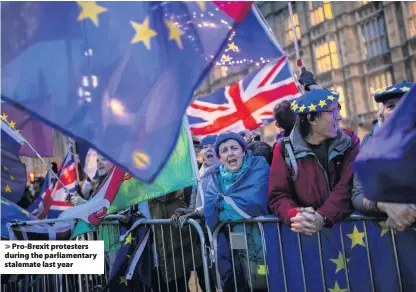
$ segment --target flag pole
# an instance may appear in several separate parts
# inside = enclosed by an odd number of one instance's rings
[[[186,113],[183,119],[183,124],[186,129],[188,139],[189,143],[189,150],[191,159],[192,167],[194,174],[194,178],[196,179],[197,185],[197,196],[200,195],[202,199],[202,203],[204,201],[203,199],[204,195],[202,187],[201,180],[198,167],[196,154],[194,149],[193,144],[192,136],[190,128],[187,114]]]
[[[78,166],[79,166],[79,156],[77,150],[75,141],[74,141],[70,138],[69,137],[69,142],[72,149],[72,153],[74,157],[75,166],[76,178],[78,182],[79,184],[80,182],[80,178]]]
[[[55,172],[54,172],[50,166],[40,155],[34,148],[25,138],[24,136],[19,133],[15,131],[13,131],[19,138],[22,142],[26,144],[36,155],[47,167],[50,172],[57,180],[62,186],[65,191],[69,194],[70,194],[69,190],[67,189],[63,183],[59,178]],[[2,123],[4,123],[11,129],[9,122],[5,120],[2,120]]]
[[[299,49],[297,37],[296,32],[295,25],[294,21],[292,8],[291,1],[288,1],[288,5],[290,20],[293,38],[296,56],[297,62],[297,66],[299,70],[299,76],[301,73],[301,68],[303,67],[302,62],[300,55],[300,51]]]

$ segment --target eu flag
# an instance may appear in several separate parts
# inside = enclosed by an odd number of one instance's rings
[[[1,26],[4,30],[1,37],[2,63],[2,93],[8,101],[21,105],[30,112],[61,131],[75,138],[89,143],[92,147],[141,180],[148,182],[156,177],[174,148],[179,133],[183,115],[190,101],[194,91],[205,76],[237,23],[243,20],[252,4],[247,2],[57,2],[2,2]]]
[[[9,127],[6,123],[2,121],[1,132],[1,196],[15,203],[18,203],[24,194],[26,183],[26,168],[19,158],[18,153],[23,143],[23,139],[16,131]]]
[[[9,103],[2,100],[1,105],[1,118],[9,123],[11,127],[20,133],[25,139],[38,153],[41,157],[50,157],[54,156],[54,148],[53,129],[32,116],[26,113],[21,109]],[[24,156],[33,157],[37,157],[36,153],[27,145],[25,143],[20,150],[19,154]]]
[[[5,239],[9,238],[7,223],[11,223],[13,221],[24,221],[37,220],[37,218],[33,216],[26,210],[18,206],[4,197],[2,195],[1,200],[1,237]]]
[[[364,188],[364,193],[367,198],[374,201],[384,201],[398,203],[411,203],[416,204],[416,127],[415,123],[416,115],[416,84],[414,84],[411,89],[403,86],[402,90],[409,91],[401,99],[395,109],[395,111],[386,123],[366,144],[361,150],[355,162],[354,169]]]

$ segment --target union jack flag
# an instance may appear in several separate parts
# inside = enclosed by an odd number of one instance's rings
[[[273,108],[279,103],[284,100],[290,100],[300,96],[300,92],[296,84],[287,58],[283,56],[268,63],[253,71],[241,81],[225,87],[208,96],[200,98],[190,105],[187,112],[188,113],[191,130],[195,135],[200,137],[229,131],[238,132],[246,129],[253,130],[266,124],[273,121]]]
[[[78,183],[76,175],[76,169],[73,152],[72,152],[71,148],[69,152],[66,156],[63,164],[57,174],[61,182],[57,182],[56,179],[52,179],[50,173],[46,175],[40,196],[37,199],[30,207],[29,210],[34,215],[40,219],[51,218],[57,218],[64,211],[74,206],[65,200],[68,194],[66,190],[70,192],[76,192],[78,187]],[[66,191],[62,185],[61,181],[65,185]]]

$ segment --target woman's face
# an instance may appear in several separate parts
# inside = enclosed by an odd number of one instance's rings
[[[234,139],[230,139],[225,141],[219,145],[219,154],[221,163],[223,164],[225,168],[231,172],[236,172],[241,168],[243,161],[244,157],[244,153],[243,149],[239,143],[235,140]]]
[[[326,110],[322,112],[320,116],[315,119],[312,123],[312,129],[313,133],[318,135],[325,139],[333,138],[337,136],[337,128],[339,121],[343,119],[340,114],[340,106],[338,103],[334,103]]]

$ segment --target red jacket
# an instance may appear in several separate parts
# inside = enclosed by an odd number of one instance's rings
[[[269,181],[269,198],[268,196],[269,207],[273,213],[277,217],[286,224],[290,226],[290,218],[295,217],[299,207],[313,207],[317,212],[326,217],[329,225],[337,223],[341,221],[350,214],[353,210],[351,199],[351,195],[353,176],[353,170],[351,164],[355,159],[359,151],[359,138],[353,131],[339,129],[337,137],[333,139],[329,146],[328,181],[329,188],[328,189],[326,174],[316,158],[300,134],[298,127],[295,127],[290,137],[293,146],[298,168],[298,174],[294,187],[290,172],[281,151],[281,144],[279,143],[275,146]],[[334,158],[340,155],[344,155],[343,159],[336,159],[341,164],[337,168],[340,170],[337,183],[335,182],[336,178],[336,168]]]

